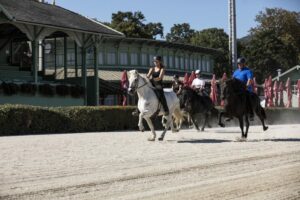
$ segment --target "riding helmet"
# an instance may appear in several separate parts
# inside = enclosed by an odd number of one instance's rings
[[[161,62],[162,61],[162,57],[160,56],[155,56],[153,59]]]
[[[245,64],[246,63],[246,59],[244,57],[240,57],[239,59],[238,57],[237,63],[240,64]]]

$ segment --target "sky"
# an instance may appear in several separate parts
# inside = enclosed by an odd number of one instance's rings
[[[164,34],[166,35],[174,24],[185,23],[189,23],[193,29],[198,30],[209,28],[223,28],[228,34],[228,0],[147,0],[56,0],[56,4],[60,6],[91,18],[96,18],[103,22],[110,22],[112,14],[121,11],[131,11],[133,12],[140,11],[144,14],[146,19],[145,23],[154,22],[161,22],[164,27]],[[236,0],[237,30],[237,37],[241,38],[248,35],[248,32],[251,28],[256,26],[255,17],[260,11],[264,11],[267,8],[282,8],[287,10],[300,12],[300,0]],[[54,0],[46,0],[51,3]]]

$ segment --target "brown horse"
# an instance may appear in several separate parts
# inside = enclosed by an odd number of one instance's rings
[[[218,113],[218,110],[215,108],[213,103],[209,96],[200,96],[197,92],[190,88],[183,88],[179,96],[178,95],[180,102],[180,109],[182,109],[189,114],[190,117],[193,124],[198,131],[200,130],[198,124],[198,120],[200,119],[196,117],[200,115],[199,114],[204,116],[204,122],[202,126],[201,131],[204,131],[205,126],[211,127],[209,124],[209,119],[212,113]]]
[[[222,123],[222,116],[225,116],[231,118],[235,117],[238,118],[240,127],[242,134],[242,138],[246,140],[247,136],[249,127],[249,118],[248,120],[249,109],[253,109],[260,120],[262,124],[264,132],[269,128],[265,124],[264,120],[266,119],[266,114],[264,110],[261,106],[259,97],[255,93],[251,93],[246,90],[246,85],[238,79],[230,79],[224,83],[221,87],[222,89],[222,93],[221,97],[225,103],[223,112],[220,112],[219,119],[219,124],[221,127],[225,127],[224,123]],[[246,129],[244,133],[244,118],[245,119]]]

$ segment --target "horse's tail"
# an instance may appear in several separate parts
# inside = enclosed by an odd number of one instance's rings
[[[173,113],[174,122],[175,122],[177,128],[180,129],[181,127],[181,125],[184,119],[184,115],[182,111],[178,108],[176,108]]]

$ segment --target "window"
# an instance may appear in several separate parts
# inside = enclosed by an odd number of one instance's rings
[[[98,63],[99,65],[103,65],[104,64],[103,57],[103,52],[99,52],[98,57]]]
[[[116,56],[114,52],[111,52],[107,53],[107,64],[110,65],[115,65],[116,63],[115,64],[116,59],[115,61],[116,57]]]
[[[153,58],[156,56],[153,54],[149,54],[149,65],[151,66],[155,65],[153,63]]]
[[[180,64],[179,61],[179,57],[176,56],[175,59],[175,65],[176,69],[179,69]]]
[[[202,71],[206,71],[206,57],[202,57],[202,62],[201,69]]]
[[[141,61],[143,62],[141,62],[143,66],[146,66],[147,64],[147,54],[146,53],[142,53],[141,56]]]
[[[169,60],[168,64],[169,62],[169,67],[172,68],[174,67],[173,58],[173,56],[169,56]]]
[[[128,60],[127,53],[125,52],[120,52],[119,57],[119,63],[122,65],[128,65]]]
[[[164,65],[168,68],[170,68],[168,65],[168,56],[164,55],[163,57],[163,61]]]
[[[197,69],[201,69],[201,57],[199,57],[198,62]]]
[[[131,65],[138,65],[138,54],[136,53],[131,53],[130,57],[131,55]]]
[[[185,58],[185,64],[184,68],[188,70],[189,70],[189,59],[187,58]]]
[[[68,52],[67,55],[67,64],[70,65],[74,65],[75,63],[75,53],[73,52]]]
[[[207,59],[206,68],[208,73],[209,71],[210,73],[210,67],[211,69],[210,63],[211,65],[210,59]]]
[[[180,69],[184,69],[185,68],[184,63],[185,65],[184,61],[184,58],[182,57],[180,57]]]
[[[193,69],[196,70],[197,68],[197,60],[198,59],[194,58],[193,63]]]

